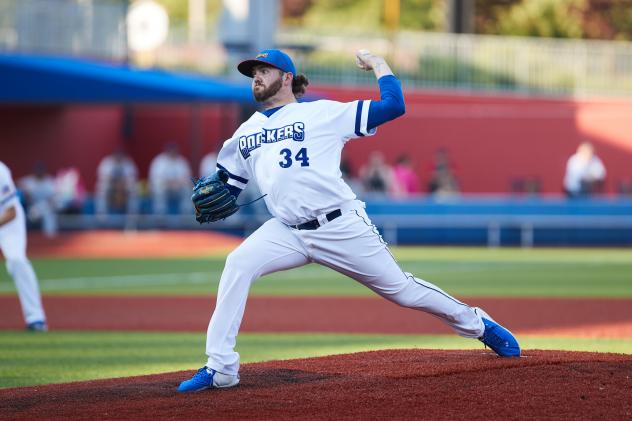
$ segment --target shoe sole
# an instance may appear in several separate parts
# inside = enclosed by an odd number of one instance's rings
[[[177,390],[178,393],[194,393],[206,390],[217,389],[226,389],[238,386],[240,382],[236,382],[238,383],[221,386],[214,386],[216,385],[210,386],[206,386],[198,389],[192,390]]]
[[[224,385],[220,386],[215,386],[215,385],[211,388],[223,389],[235,387],[239,385],[239,382],[237,382],[233,384]]]
[[[238,379],[236,382],[227,384],[225,385],[218,385],[212,384],[214,385],[205,386],[201,388],[193,390],[177,390],[178,393],[193,393],[211,389],[225,389],[235,387],[239,385],[240,381]]]

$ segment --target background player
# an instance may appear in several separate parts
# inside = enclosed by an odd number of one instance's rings
[[[47,331],[46,319],[42,304],[36,275],[26,255],[26,224],[23,207],[18,199],[16,189],[9,169],[4,163],[0,162],[0,248],[6,260],[6,266],[15,283],[27,328],[33,331]]]
[[[520,356],[520,348],[513,335],[478,308],[473,308],[455,299],[434,285],[402,271],[364,210],[364,203],[358,200],[341,178],[340,163],[342,148],[349,139],[374,135],[377,126],[404,114],[405,106],[400,84],[384,60],[364,50],[359,51],[356,59],[359,67],[374,71],[379,83],[381,100],[344,103],[326,100],[298,103],[296,98],[304,93],[308,80],[302,75],[298,75],[289,56],[278,50],[264,50],[254,59],[240,63],[237,70],[252,78],[253,94],[264,110],[255,113],[237,129],[233,137],[225,142],[218,156],[218,173],[209,178],[227,182],[225,189],[237,196],[251,178],[257,181],[272,217],[228,256],[219,286],[216,307],[208,327],[206,351],[209,361],[191,379],[181,383],[178,390],[184,392],[235,386],[239,383],[239,355],[234,349],[250,286],[258,278],[269,273],[315,263],[329,267],[352,278],[397,304],[430,313],[448,324],[461,336],[480,339],[501,356]],[[232,195],[217,190],[221,183],[209,185],[197,182],[193,198],[199,221],[204,222],[223,218],[237,210]],[[222,204],[209,211],[208,219],[203,219],[209,202]],[[215,218],[212,212],[218,212],[222,217]]]

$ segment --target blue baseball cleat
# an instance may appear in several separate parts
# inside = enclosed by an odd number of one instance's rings
[[[233,387],[239,384],[239,375],[229,375],[217,372],[216,370],[208,369],[206,366],[199,369],[195,375],[189,380],[183,381],[179,386],[177,390],[179,392],[195,392],[207,389],[218,388],[226,388]]]
[[[479,340],[495,352],[502,357],[519,357],[521,352],[520,347],[516,339],[511,332],[496,322],[483,310],[477,307],[474,310],[481,318],[485,327],[483,335]]]
[[[27,331],[36,332],[46,332],[48,331],[48,327],[45,321],[36,321],[31,323],[27,324],[26,329]]]

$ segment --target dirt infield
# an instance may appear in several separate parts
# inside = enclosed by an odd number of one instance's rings
[[[77,231],[79,232],[63,233],[52,239],[47,238],[39,234],[29,234],[28,251],[30,257],[57,258],[149,258],[172,257],[199,257],[228,252],[241,243],[241,238],[208,231]]]
[[[152,417],[162,419],[336,419],[569,419],[629,419],[632,415],[632,355],[600,354],[526,350],[521,359],[501,359],[487,351],[398,350],[333,356],[321,358],[270,362],[244,365],[241,372],[242,384],[236,389],[180,395],[175,392],[178,383],[193,374],[189,372],[0,390],[0,419],[142,419]],[[336,332],[436,334],[449,333],[449,329],[434,318],[398,307],[379,298],[323,297],[250,297],[242,332]],[[131,297],[49,296],[44,299],[52,329],[101,330],[186,331],[204,332],[214,304],[214,297]],[[623,338],[632,338],[632,300],[473,298],[468,303],[482,306],[517,333]],[[16,296],[0,296],[0,329],[23,328]]]
[[[243,365],[241,386],[233,389],[181,395],[174,392],[178,384],[193,373],[186,372],[0,390],[0,420],[63,419],[244,419],[305,420],[320,419],[429,419],[433,420],[532,419],[632,419],[632,355],[625,355],[526,350],[520,359],[500,359],[489,351],[395,350]],[[253,297],[248,301],[242,332],[320,332],[407,334],[448,334],[452,331],[433,317],[401,308],[378,297]],[[203,335],[214,306],[214,297],[120,296],[45,296],[44,303],[52,330],[193,331]],[[481,306],[519,335],[527,334],[603,338],[632,338],[632,299],[482,298],[463,298],[470,304]],[[231,249],[242,240],[203,232],[189,233],[141,233],[100,232],[93,242],[89,233],[70,234],[52,242],[38,237],[30,240],[30,255],[44,257],[192,257],[191,249],[203,256]],[[0,329],[23,329],[18,299],[13,295],[0,295]]]
[[[180,381],[189,377],[190,372],[0,390],[0,411],[3,419],[148,419],[273,419],[277,420],[348,419],[424,419],[433,420],[532,419],[615,420],[632,418],[632,355],[526,351],[526,358],[502,359],[481,351],[396,350],[351,354],[318,358],[260,363],[243,365],[240,386],[232,389],[207,391],[184,395],[174,392]]]
[[[254,297],[249,299],[241,332],[321,332],[411,334],[451,334],[450,329],[438,320],[426,314],[399,307],[378,297]],[[215,297],[66,296],[45,296],[44,303],[52,329],[93,330],[179,331],[204,332],[214,307]],[[499,321],[512,329],[515,333],[600,338],[632,338],[632,299],[569,299],[537,298],[477,298],[464,299],[468,304],[482,306]],[[21,329],[23,325],[17,296],[0,296],[0,329]]]

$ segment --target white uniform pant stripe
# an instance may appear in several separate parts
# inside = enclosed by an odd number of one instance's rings
[[[436,292],[443,295],[447,298],[452,300],[461,305],[466,305],[431,283],[422,280],[414,277],[410,272],[404,272],[402,269],[402,272],[408,279],[421,285],[426,288],[432,289]],[[379,233],[377,229],[373,224],[368,222],[368,217],[365,218],[366,214],[355,210],[355,214],[369,227],[376,236],[378,241],[382,244],[386,246],[387,244]],[[399,266],[395,258],[388,248],[385,248],[392,260]]]

